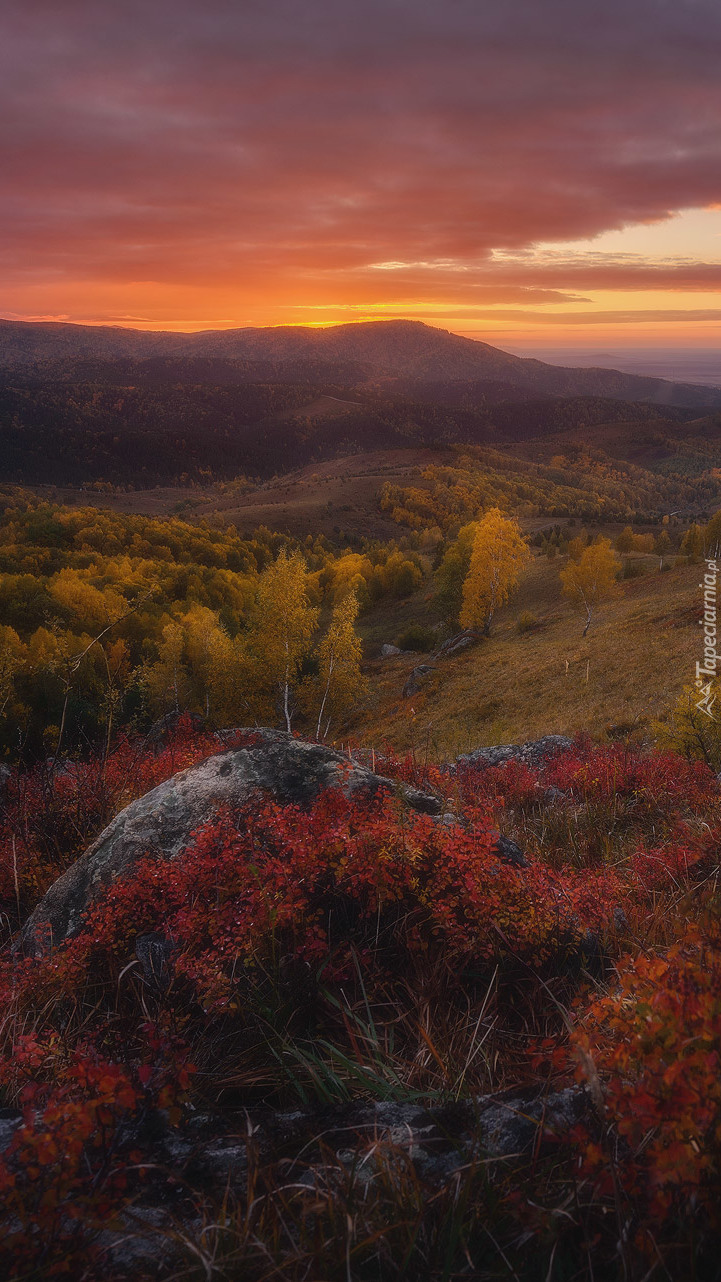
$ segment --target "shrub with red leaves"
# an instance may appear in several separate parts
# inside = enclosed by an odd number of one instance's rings
[[[563,1175],[586,1216],[602,1211],[594,1240],[606,1242],[611,1211],[624,1214],[623,1241],[637,1248],[646,1273],[650,1249],[673,1261],[695,1259],[695,1233],[715,1227],[714,1195],[721,1181],[721,936],[712,917],[719,850],[718,785],[706,767],[676,757],[583,742],[536,770],[520,763],[470,768],[451,780],[436,767],[388,757],[369,763],[391,776],[453,796],[457,824],[412,814],[396,799],[350,800],[331,790],[306,810],[267,801],[210,817],[181,855],[166,863],[148,857],[95,904],[80,934],[49,956],[23,960],[8,951],[0,961],[0,1004],[3,1010],[0,1080],[4,1101],[23,1110],[11,1147],[0,1164],[0,1189],[11,1230],[9,1249],[32,1276],[74,1269],[81,1224],[96,1225],[128,1197],[128,1166],[145,1160],[135,1138],[144,1112],[160,1109],[174,1122],[189,1090],[205,1104],[235,1090],[235,1099],[328,1097],[330,1074],[341,1073],[340,1098],[381,1089],[396,1098],[485,1090],[499,1064],[529,1075],[542,1064],[589,1083],[599,1109],[595,1125],[579,1134]],[[157,755],[130,739],[120,740],[106,760],[12,777],[0,832],[0,893],[7,916],[21,922],[47,886],[123,805],[175,772],[226,746],[184,724]],[[137,940],[150,934],[165,958],[162,976],[143,974]],[[497,827],[523,845],[527,867],[505,863],[495,846]],[[545,1214],[534,1193],[525,1208],[539,1226]],[[556,805],[543,803],[550,786],[560,790]],[[528,1054],[544,1035],[542,1057]]]
[[[636,1230],[640,1241],[653,1248],[647,1232],[693,1207],[706,1213],[706,1228],[720,1229],[718,1195],[721,1172],[721,929],[717,918],[688,925],[676,944],[660,953],[627,958],[619,965],[614,990],[585,1006],[571,1043],[578,1060],[578,1080],[590,1081],[601,1105],[603,1120],[612,1127],[607,1145],[590,1140],[584,1152],[585,1167],[601,1196],[613,1200],[619,1183],[637,1208]]]
[[[413,953],[436,949],[443,965],[456,969],[472,962],[515,956],[536,967],[575,947],[588,929],[602,935],[611,918],[619,883],[610,873],[552,875],[539,863],[522,870],[508,865],[493,849],[494,836],[488,826],[446,827],[427,817],[402,815],[393,798],[370,804],[346,800],[340,792],[328,792],[308,812],[265,801],[238,816],[222,815],[201,829],[185,855],[166,866],[149,859],[131,877],[111,887],[89,916],[85,930],[59,953],[40,963],[26,963],[26,983],[68,992],[105,967],[125,963],[131,941],[139,935],[157,931],[173,943],[175,972],[194,980],[205,1003],[230,1002],[248,969],[284,954],[313,965],[332,952],[337,976],[349,973],[351,947],[373,954],[377,965],[410,964]],[[369,952],[373,939],[383,945]]]

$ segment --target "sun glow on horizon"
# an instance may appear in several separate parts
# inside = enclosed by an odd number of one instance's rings
[[[119,281],[115,280],[38,281],[4,289],[1,316],[6,319],[112,326],[152,331],[191,332],[236,328],[296,326],[314,328],[387,319],[411,319],[495,344],[562,342],[580,348],[602,342],[641,345],[659,340],[677,345],[711,345],[721,339],[721,208],[688,210],[649,225],[637,223],[580,242],[540,242],[522,251],[495,251],[484,258],[373,262],[350,269],[331,269],[322,260],[288,284],[276,281],[244,288],[231,282],[183,283],[170,280]]]

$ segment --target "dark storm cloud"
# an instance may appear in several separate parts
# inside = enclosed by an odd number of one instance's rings
[[[402,260],[404,296],[434,297],[426,264],[445,259],[467,264],[478,287],[513,282],[511,269],[483,267],[491,248],[521,249],[535,241],[581,238],[614,227],[721,200],[721,9],[715,0],[608,0],[604,3],[507,0],[266,0],[149,0],[145,3],[32,0],[5,5],[0,23],[0,109],[2,121],[2,268],[5,279],[89,278],[205,283],[236,280],[246,289],[315,294],[349,273],[368,282],[370,264]],[[631,278],[634,269],[596,263],[591,274],[557,265],[529,275],[538,288],[581,290]],[[709,284],[716,270],[681,264],[666,270],[679,288],[700,275]],[[373,276],[375,297],[392,297],[402,278]],[[454,296],[465,297],[474,284],[455,275]]]

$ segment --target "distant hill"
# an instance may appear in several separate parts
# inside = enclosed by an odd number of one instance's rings
[[[625,373],[613,369],[563,367],[513,355],[493,346],[414,321],[399,320],[349,324],[320,329],[302,327],[248,328],[186,334],[55,323],[0,321],[0,372],[72,377],[115,382],[120,375],[171,381],[223,384],[239,381],[332,383],[335,387],[384,389],[387,393],[408,395],[413,386],[447,388],[446,394],[433,399],[454,399],[453,389],[457,384],[487,385],[491,400],[518,400],[542,397],[595,397],[701,409],[721,409],[721,389]]]

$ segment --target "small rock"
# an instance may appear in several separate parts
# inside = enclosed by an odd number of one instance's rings
[[[439,659],[447,659],[479,643],[483,638],[482,633],[472,629],[467,629],[443,642],[434,652],[433,657]]]
[[[624,933],[628,931],[629,925],[626,915],[623,909],[620,905],[615,905],[613,912],[613,923],[615,930],[619,933]]]
[[[507,837],[502,834],[498,833],[492,847],[493,852],[497,854],[503,861],[515,867],[522,868],[529,868],[529,863],[521,849],[513,840]]]
[[[0,1153],[4,1153],[9,1146],[14,1136],[17,1127],[21,1125],[23,1119],[21,1115],[13,1110],[3,1109],[0,1118]]]
[[[434,666],[426,664],[421,664],[414,668],[408,678],[403,688],[402,694],[404,698],[413,697],[419,690],[421,685],[435,670]]]
[[[459,816],[453,812],[447,811],[438,816],[438,823],[443,826],[448,828],[453,827],[464,827],[463,822]]]
[[[381,658],[390,658],[398,656],[402,653],[399,647],[393,644],[385,643],[381,648]]]
[[[145,980],[148,986],[160,992],[166,992],[171,982],[171,969],[169,964],[172,951],[172,943],[157,932],[140,936],[136,939],[135,946],[136,956],[141,963]]]
[[[566,801],[567,796],[562,790],[555,786],[551,786],[544,791],[543,800],[546,805],[555,805],[560,804]]]

